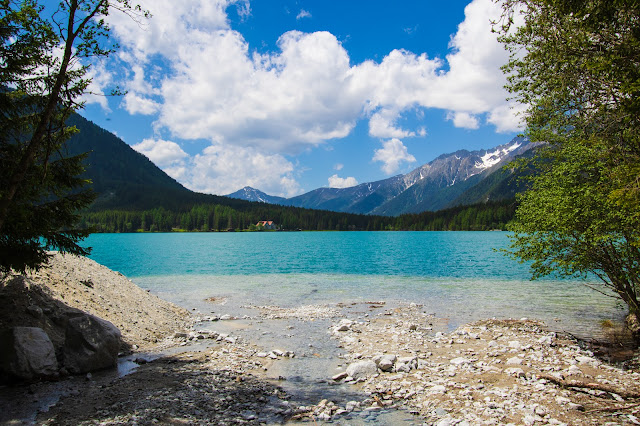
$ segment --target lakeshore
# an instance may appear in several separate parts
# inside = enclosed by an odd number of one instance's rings
[[[28,277],[34,286],[45,287],[51,296],[110,321],[120,329],[130,352],[121,358],[118,369],[42,383],[1,388],[3,423],[72,424],[271,424],[305,422],[396,424],[634,424],[638,422],[639,372],[605,360],[583,343],[528,319],[491,319],[464,325],[449,332],[446,320],[434,317],[417,304],[394,305],[381,300],[358,303],[336,303],[290,307],[246,305],[241,316],[186,311],[134,286],[127,278],[88,259],[56,255],[52,266]],[[321,381],[303,384],[308,392],[297,392],[297,369],[312,365]],[[224,305],[225,298],[212,295],[207,301],[213,308]],[[324,344],[317,343],[311,330],[327,339]]]

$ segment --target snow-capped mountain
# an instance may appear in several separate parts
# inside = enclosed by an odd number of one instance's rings
[[[286,198],[274,196],[269,195],[261,191],[248,186],[247,186],[231,194],[227,195],[227,197],[239,199],[256,202],[261,202],[271,204],[285,204],[287,200]]]
[[[465,200],[464,204],[514,196],[509,189],[502,188],[500,192],[492,195],[487,193],[491,188],[473,191],[477,195],[471,196],[467,193],[477,185],[516,157],[529,151],[534,145],[524,138],[516,138],[507,144],[487,150],[471,151],[461,150],[451,154],[445,154],[426,164],[404,175],[399,175],[380,181],[362,184],[349,188],[320,188],[295,197],[273,203],[300,207],[354,213],[388,215],[395,215],[425,211],[433,211],[460,204],[460,200]],[[228,196],[247,200],[269,202],[266,194],[253,190],[261,195],[261,199],[243,197],[244,189]],[[252,191],[247,191],[248,196],[254,196]]]

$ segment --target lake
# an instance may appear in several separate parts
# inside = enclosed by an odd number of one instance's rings
[[[542,319],[552,329],[580,335],[599,334],[599,323],[602,319],[621,318],[625,313],[614,301],[585,286],[583,281],[548,279],[531,281],[528,266],[510,259],[497,250],[508,247],[507,232],[247,232],[240,233],[92,234],[83,244],[93,247],[91,258],[127,276],[137,284],[168,300],[191,309],[207,310],[204,299],[211,297],[225,297],[228,301],[226,309],[240,309],[246,305],[274,305],[286,307],[302,305],[345,302],[384,301],[388,303],[414,302],[424,305],[425,310],[449,321],[450,329],[472,320],[494,317],[531,318]]]

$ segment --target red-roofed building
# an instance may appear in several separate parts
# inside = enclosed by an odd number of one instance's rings
[[[276,230],[277,228],[276,224],[272,221],[259,221],[256,225],[257,227],[261,227],[266,230]]]

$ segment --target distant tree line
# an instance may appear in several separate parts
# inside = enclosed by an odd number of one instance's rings
[[[360,215],[256,203],[249,203],[250,208],[238,209],[218,204],[200,204],[182,211],[177,211],[161,208],[139,211],[109,210],[82,213],[80,226],[92,227],[95,232],[112,233],[135,232],[158,232],[189,231],[193,232],[257,230],[256,223],[262,220],[273,220],[281,230],[330,231],[366,230],[371,231],[390,230],[443,231],[505,229],[507,223],[512,219],[515,209],[515,202],[511,200],[450,208],[445,210],[415,214],[407,214],[396,217]]]

